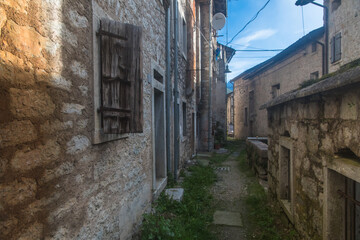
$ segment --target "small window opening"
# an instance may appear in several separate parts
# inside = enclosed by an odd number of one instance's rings
[[[161,83],[163,83],[163,77],[158,71],[154,69],[154,74],[153,72],[154,76],[154,79]]]
[[[310,80],[315,80],[319,78],[319,72],[317,71],[310,74]]]
[[[338,157],[352,159],[360,162],[360,157],[359,157],[352,151],[348,148],[343,148],[345,149],[340,149],[336,154]]]
[[[316,52],[317,50],[317,44],[318,43],[314,42],[312,44],[312,53]]]
[[[341,4],[341,0],[333,0],[332,3],[331,9],[332,7],[332,12],[333,12],[338,9],[338,8]]]
[[[271,90],[272,98],[275,98],[279,96],[280,94],[280,84],[276,84],[272,86],[272,92]]]

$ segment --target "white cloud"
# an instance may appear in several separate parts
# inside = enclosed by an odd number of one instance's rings
[[[246,47],[250,45],[250,42],[258,40],[264,40],[269,38],[274,35],[277,31],[272,29],[261,29],[263,30],[259,30],[249,35],[238,39],[234,41],[234,44],[237,44],[242,45]]]
[[[265,60],[261,60],[257,59],[258,60],[252,59],[236,59],[235,55],[231,62],[229,64],[229,68],[232,72],[228,74],[227,75],[227,80],[229,81],[231,80],[243,72],[256,65],[264,61]]]

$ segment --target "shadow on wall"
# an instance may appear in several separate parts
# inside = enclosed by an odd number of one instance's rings
[[[80,33],[85,32],[87,28],[78,29],[83,25],[87,25],[87,19],[80,18],[71,10],[63,17],[62,1],[20,0],[0,1],[0,156],[0,239],[41,239],[51,234],[63,221],[72,227],[81,225],[80,217],[84,212],[73,214],[72,219],[61,219],[70,210],[65,208],[74,204],[75,199],[69,199],[70,194],[63,194],[74,190],[64,188],[66,178],[75,168],[75,159],[71,157],[63,158],[70,150],[75,152],[79,149],[69,147],[69,140],[72,136],[76,124],[86,117],[85,108],[80,101],[85,102],[87,94],[88,69],[83,68],[81,62],[72,62],[72,66],[63,66],[62,62],[67,62],[67,55],[72,54],[81,58],[91,51],[85,47],[79,48],[81,40],[73,33],[76,27]],[[74,23],[67,25],[63,24],[64,19],[70,20],[75,19]],[[88,138],[84,136],[82,140],[85,144],[90,145]],[[77,7],[82,6],[81,1],[73,4]],[[55,211],[60,204],[66,206],[59,210]],[[82,7],[85,12],[90,10]],[[77,80],[72,82],[75,75]]]

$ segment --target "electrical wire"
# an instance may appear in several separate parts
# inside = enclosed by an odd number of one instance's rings
[[[249,52],[277,52],[285,50],[283,49],[245,49],[243,50],[236,50],[234,51]]]
[[[226,45],[230,44],[243,30],[245,30],[246,27],[257,18],[261,11],[268,5],[271,0],[268,0],[265,4],[255,15],[251,20],[247,22],[243,28],[235,34],[235,35]]]

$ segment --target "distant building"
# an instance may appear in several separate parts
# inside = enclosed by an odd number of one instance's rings
[[[272,99],[284,93],[300,88],[300,84],[308,80],[322,77],[324,69],[323,59],[324,49],[324,28],[322,27],[311,32],[275,56],[264,62],[242,73],[230,81],[234,83],[234,134],[236,139],[244,139],[250,136],[264,136],[268,135],[267,114],[266,110],[259,110],[260,106]]]
[[[231,136],[233,136],[234,132],[234,96],[233,91],[229,89],[227,89],[227,134]]]

